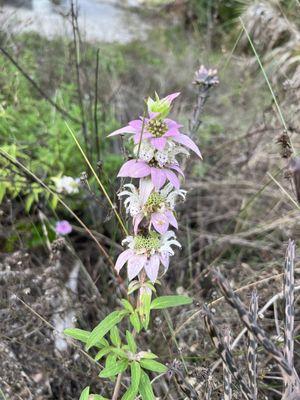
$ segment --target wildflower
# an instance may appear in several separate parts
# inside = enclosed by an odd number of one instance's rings
[[[55,178],[56,192],[60,193],[64,192],[68,194],[74,194],[79,192],[79,185],[80,179],[76,178],[75,180],[73,177],[67,176],[63,176],[59,178]]]
[[[167,145],[164,150],[160,151],[156,150],[148,143],[142,142],[141,145],[136,145],[134,149],[134,153],[136,157],[140,159],[149,163],[151,160],[156,161],[161,168],[166,164],[179,164],[175,157],[179,154],[184,154],[189,156],[189,152],[183,147],[170,142]]]
[[[126,196],[124,203],[127,212],[133,217],[134,233],[137,233],[139,225],[144,218],[148,218],[150,223],[150,229],[152,225],[156,231],[162,234],[166,233],[170,224],[176,229],[178,229],[177,221],[174,215],[175,202],[177,197],[185,198],[186,191],[182,190],[173,190],[173,186],[169,183],[159,191],[152,191],[153,185],[149,179],[142,179],[140,182],[140,187],[136,188],[133,184],[127,184],[123,186],[125,190],[119,193],[118,197]]]
[[[68,234],[71,233],[72,229],[72,227],[69,222],[65,220],[60,220],[62,221],[58,221],[56,224],[55,230],[57,235],[61,235],[63,236]]]
[[[168,231],[160,237],[158,233],[152,231],[146,236],[143,235],[129,236],[121,243],[127,243],[129,248],[122,252],[119,256],[116,262],[115,269],[119,272],[123,266],[127,263],[128,275],[129,281],[134,278],[144,269],[151,282],[155,282],[157,278],[160,264],[164,267],[164,272],[166,272],[169,266],[169,257],[175,254],[171,246],[181,247],[180,243],[175,239],[175,235],[173,231]]]
[[[177,175],[174,171],[175,171],[183,176],[183,172],[177,164],[167,164],[160,168],[159,164],[155,160],[148,163],[142,160],[137,160],[133,159],[126,162],[121,168],[118,174],[118,178],[119,177],[144,178],[150,175],[154,187],[158,190],[165,184],[167,180],[178,190],[180,186],[180,182]]]
[[[210,69],[212,68],[207,69],[204,65],[201,65],[199,69],[195,73],[195,78],[193,83],[196,85],[200,85],[208,87],[217,86],[219,83],[219,79],[217,73],[217,69]]]
[[[194,142],[186,135],[183,134],[178,130],[183,126],[168,118],[162,118],[161,112],[154,112],[149,110],[159,109],[151,103],[148,107],[149,115],[150,118],[142,118],[130,121],[128,125],[111,133],[108,137],[125,134],[126,133],[133,134],[133,138],[135,145],[145,141],[150,143],[153,148],[159,151],[163,151],[168,143],[176,143],[185,146],[193,151],[201,158],[202,158],[200,150]],[[165,99],[171,98],[174,99],[176,94],[173,94],[160,101],[169,102]]]

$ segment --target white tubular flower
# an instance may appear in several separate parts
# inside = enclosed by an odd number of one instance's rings
[[[163,150],[158,150],[154,148],[147,142],[141,142],[141,144],[136,145],[134,149],[134,153],[136,157],[148,163],[151,161],[156,161],[160,167],[162,167],[168,164],[178,164],[178,161],[176,159],[176,155],[183,154],[187,156],[190,154],[188,150],[182,146],[176,143],[172,142],[167,142]]]
[[[171,231],[168,231],[160,237],[158,233],[152,231],[146,236],[140,235],[132,236],[128,236],[121,244],[127,243],[128,249],[122,252],[119,256],[116,262],[115,269],[119,272],[123,266],[127,263],[129,281],[133,279],[140,273],[143,268],[153,284],[156,280],[158,275],[160,265],[164,266],[164,273],[166,272],[169,266],[169,259],[174,253],[172,246],[182,247],[176,239],[175,233]]]
[[[169,228],[169,224],[178,230],[178,225],[173,211],[174,211],[176,200],[180,196],[183,200],[185,199],[186,191],[179,189],[174,191],[172,185],[168,184],[159,191],[153,191],[153,186],[150,180],[144,180],[146,179],[140,181],[140,187],[138,190],[134,185],[130,184],[124,185],[125,190],[119,193],[118,197],[127,196],[124,202],[126,208],[126,212],[130,214],[133,218],[134,232],[136,235],[139,225],[144,218],[149,218],[150,222],[150,228],[153,224],[154,229],[161,234],[165,234]]]
[[[56,191],[59,193],[75,194],[79,192],[79,185],[80,179],[78,178],[74,179],[73,177],[67,176],[63,176],[59,178],[55,178],[54,180],[56,187]]]

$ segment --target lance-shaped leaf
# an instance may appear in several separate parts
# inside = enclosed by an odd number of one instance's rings
[[[141,359],[140,364],[142,368],[155,372],[159,373],[163,373],[167,372],[168,368],[164,365],[154,360],[150,359]]]
[[[82,392],[79,400],[88,400],[89,396],[89,392],[90,388],[88,387],[86,387]]]
[[[212,342],[223,361],[239,386],[244,397],[248,400],[252,400],[251,393],[250,389],[239,372],[233,360],[233,357],[231,352],[217,331],[216,327],[213,321],[213,319],[210,311],[205,305],[204,310],[205,314],[204,317],[204,321]]]
[[[127,368],[128,364],[128,360],[124,359],[123,360],[117,361],[113,364],[105,368],[100,372],[99,377],[104,378],[109,378],[117,375],[120,373],[124,372]]]
[[[93,346],[107,333],[116,325],[121,322],[121,321],[126,314],[128,314],[129,313],[125,310],[120,310],[122,311],[115,311],[110,314],[94,328],[89,337],[86,346],[87,350],[91,348]]]
[[[134,338],[132,334],[127,329],[126,334],[126,338],[129,348],[132,353],[136,353],[137,349],[137,346]]]
[[[141,393],[142,400],[155,400],[155,398],[150,380],[148,375],[149,374],[145,373],[142,369],[141,374],[139,389],[140,395]]]
[[[76,328],[68,328],[64,330],[64,334],[71,337],[84,343],[87,343],[91,334],[91,332]],[[108,346],[110,344],[103,338],[102,338],[96,342],[94,346],[100,348],[104,346]]]
[[[138,392],[140,382],[141,374],[141,368],[139,363],[135,361],[134,360],[131,364],[131,384],[127,391],[125,393],[122,398],[122,400],[133,400],[135,399]]]
[[[163,296],[155,298],[151,303],[150,309],[162,309],[179,306],[191,304],[193,300],[189,297],[180,295],[173,295],[171,296]]]

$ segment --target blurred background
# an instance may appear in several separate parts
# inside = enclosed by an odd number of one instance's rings
[[[258,2],[243,0],[127,0],[0,0],[0,336],[0,399],[77,399],[83,387],[91,383],[94,392],[108,396],[114,384],[99,382],[97,367],[59,333],[66,327],[74,326],[89,330],[119,303],[121,278],[117,280],[106,258],[100,250],[97,240],[114,261],[121,250],[122,231],[105,197],[99,188],[66,124],[70,126],[124,220],[126,216],[116,197],[122,183],[115,176],[129,152],[120,140],[105,138],[109,133],[143,114],[145,99],[156,92],[162,97],[173,92],[182,92],[171,113],[187,134],[197,99],[197,88],[193,83],[195,71],[202,65],[218,70],[220,84],[209,92],[201,118],[201,126],[192,135],[202,151],[203,162],[191,157],[187,164],[184,186],[189,192],[186,203],[178,206],[179,231],[178,240],[183,244],[164,280],[164,293],[185,293],[193,297],[196,305],[184,309],[173,320],[178,346],[174,345],[167,323],[158,319],[142,337],[144,347],[154,348],[164,362],[171,362],[181,354],[187,362],[190,382],[202,399],[209,389],[212,399],[222,399],[218,371],[209,380],[206,373],[217,358],[199,316],[187,321],[203,303],[211,301],[219,296],[207,274],[212,267],[219,266],[235,288],[246,287],[240,294],[246,302],[249,298],[248,285],[256,281],[261,305],[281,288],[281,280],[275,277],[282,271],[282,262],[288,237],[299,240],[299,181],[289,159],[299,154],[300,105],[300,6],[298,0],[270,0]],[[157,383],[155,389],[159,399],[188,399],[171,380]],[[216,320],[222,325],[231,324],[233,330],[239,331],[240,326],[227,305],[221,303],[217,309]],[[279,399],[278,382],[261,377],[261,390],[268,399]],[[68,220],[73,231],[62,240],[56,240],[55,225],[58,220]],[[271,312],[261,323],[273,335],[275,316]],[[57,182],[65,176],[72,177],[72,190],[58,188]],[[261,362],[266,372],[270,368],[267,358]],[[279,304],[279,317],[284,311]],[[88,226],[88,232],[78,221]]]

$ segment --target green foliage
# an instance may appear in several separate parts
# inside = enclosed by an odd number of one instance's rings
[[[82,392],[79,400],[88,400],[89,396],[89,392],[90,388],[88,387],[86,387]]]
[[[117,361],[111,363],[107,366],[100,372],[99,377],[104,378],[110,378],[115,376],[123,372],[127,369],[128,364],[128,360],[124,359],[123,360]]]
[[[108,332],[116,325],[121,322],[121,321],[128,312],[126,310],[123,310],[119,311],[115,311],[110,314],[94,328],[86,343],[86,348],[89,349],[93,346]]]
[[[141,371],[141,376],[140,380],[139,391],[142,397],[142,400],[155,400],[155,398],[150,380],[148,374],[143,371]]]
[[[180,295],[174,295],[170,296],[163,296],[155,298],[151,303],[150,307],[151,311],[153,309],[162,309],[174,307],[191,304],[193,301],[192,299],[186,296]]]
[[[136,353],[137,349],[137,346],[133,336],[132,333],[127,330],[126,333],[126,337],[129,348],[132,353]]]
[[[131,383],[129,388],[126,392],[122,398],[122,400],[134,400],[136,396],[138,393],[141,375],[141,368],[140,364],[136,361],[131,362]]]
[[[159,373],[163,373],[167,372],[167,367],[160,363],[154,360],[150,359],[142,359],[140,362],[142,368],[155,372]]]

